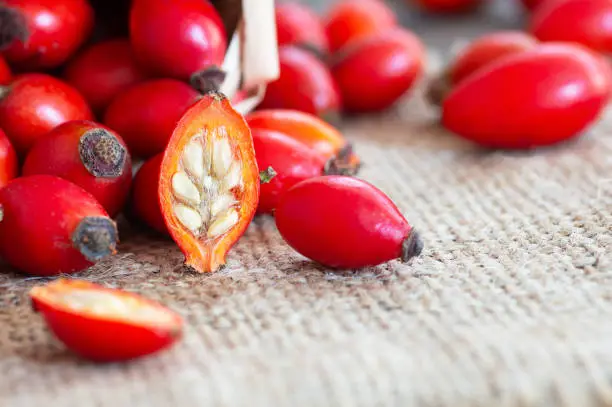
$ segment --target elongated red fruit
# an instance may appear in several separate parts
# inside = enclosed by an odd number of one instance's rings
[[[4,132],[0,128],[0,189],[4,187],[11,180],[17,177],[19,172],[18,165],[17,155],[10,141]]]
[[[23,175],[45,174],[58,176],[74,183],[90,193],[101,203],[112,218],[119,213],[127,199],[132,179],[132,166],[130,157],[125,144],[119,135],[106,127],[90,121],[70,121],[57,127],[39,140],[29,152],[25,161],[23,169]]]
[[[79,90],[88,102],[93,110],[101,115],[114,97],[131,86],[143,81],[148,77],[137,64],[128,39],[114,39],[95,44],[86,49],[70,61],[65,70],[64,74],[66,81]]]
[[[187,109],[197,101],[201,96],[195,89],[185,83],[172,79],[156,79],[136,84],[118,95],[107,108],[104,119],[106,125],[120,134],[126,143],[132,155],[147,158],[164,151],[177,123]]]
[[[159,184],[161,173],[161,167],[163,156],[163,152],[146,161],[140,168],[134,178],[130,205],[131,215],[156,231],[163,234],[169,234],[162,213],[158,195]]]
[[[507,57],[483,69],[461,82],[443,102],[442,122],[445,127],[459,135],[487,147],[500,148],[527,148],[550,145],[575,137],[596,120],[605,106],[611,87],[610,67],[604,63],[601,57],[578,45],[564,44],[546,44],[535,49]]]
[[[596,51],[608,54],[612,53],[612,26],[610,22],[612,18],[612,1],[606,0],[565,0],[561,1],[549,0],[534,10],[530,24],[530,32],[541,41],[566,42],[575,42],[586,46]]]
[[[397,258],[406,261],[420,254],[423,248],[422,240],[390,199],[376,187],[360,179],[342,176],[321,176],[298,183],[281,196],[275,215],[276,224],[280,233],[287,243],[302,255],[323,265],[334,268],[352,269],[378,265]]]
[[[297,110],[323,117],[336,114],[341,108],[341,104],[339,90],[328,68],[315,56],[311,53],[298,47],[292,46],[284,46],[279,50],[280,68],[280,77],[276,80],[267,85],[266,94],[259,107],[263,109],[276,109],[280,108]]]
[[[31,70],[53,68],[60,66],[85,42],[93,27],[94,15],[92,7],[87,0],[4,0],[0,6],[0,25],[2,32],[0,39],[0,46],[4,51],[4,55],[8,61],[22,69]]]
[[[116,226],[99,203],[88,192],[68,181],[51,175],[33,175],[14,179],[5,187],[0,190],[0,256],[19,271],[38,276],[49,276],[80,271],[115,253],[118,237]]]
[[[171,346],[182,336],[183,320],[179,315],[158,303],[131,292],[105,287],[82,280],[66,279],[59,279],[50,283],[32,288],[30,292],[33,308],[41,314],[53,334],[70,350],[82,357],[95,362],[120,362],[142,357],[156,353]]]
[[[288,45],[293,45],[312,50],[321,55],[326,55],[329,51],[329,46],[322,20],[307,6],[296,2],[280,3],[276,6],[275,11],[277,31],[277,37],[279,46]]]
[[[9,66],[4,57],[0,56],[0,85],[7,85],[11,82],[12,78],[12,72]]]

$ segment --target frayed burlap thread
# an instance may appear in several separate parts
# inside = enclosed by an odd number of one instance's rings
[[[76,359],[51,337],[27,303],[27,290],[39,281],[7,272],[0,279],[0,405],[4,407],[238,406],[423,407],[612,407],[612,157],[611,116],[582,139],[555,148],[523,153],[485,152],[444,132],[431,123],[434,115],[416,98],[395,113],[346,123],[343,130],[353,141],[365,164],[360,176],[386,191],[421,233],[426,245],[422,256],[408,265],[396,262],[356,272],[331,272],[302,258],[284,244],[270,218],[257,218],[232,252],[226,269],[214,275],[193,275],[180,267],[182,256],[171,242],[124,229],[119,255],[78,276],[142,293],[180,311],[187,321],[184,339],[168,352],[132,363],[98,366]]]

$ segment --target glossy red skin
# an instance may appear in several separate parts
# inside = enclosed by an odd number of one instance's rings
[[[341,104],[339,90],[327,66],[311,53],[298,47],[292,46],[286,46],[279,49],[280,75],[277,80],[267,85],[266,95],[258,107],[262,109],[276,109],[280,108],[297,110],[319,116],[340,110]]]
[[[260,187],[260,195],[257,214],[267,213],[271,215],[276,207],[280,196],[291,187],[301,181],[314,177],[322,175],[324,171],[325,158],[303,144],[282,133],[264,129],[251,128],[258,168],[264,170],[271,166],[277,174],[269,183],[262,183]]]
[[[9,92],[0,100],[0,126],[6,133],[19,155],[24,156],[38,139],[45,135],[56,126],[71,120],[93,120],[93,115],[87,103],[83,97],[75,88],[60,80],[45,74],[32,73],[17,76],[8,88]]]
[[[610,22],[612,18],[612,2],[608,0],[566,0],[546,3],[533,12],[530,24],[530,32],[541,41],[570,42],[576,42],[603,53],[612,53],[612,26]]]
[[[158,197],[158,193],[161,165],[163,157],[163,152],[146,161],[137,172],[133,183],[131,203],[131,211],[134,216],[156,231],[163,234],[168,235],[169,233],[162,214]]]
[[[385,194],[367,182],[356,178],[340,176],[321,176],[300,182],[284,193],[281,197],[275,212],[276,224],[280,233],[287,243],[302,255],[323,265],[334,268],[353,269],[377,265],[401,257],[402,243],[410,233],[411,227],[395,205]]]
[[[414,1],[422,8],[430,12],[437,13],[459,13],[472,10],[483,3],[483,0],[409,0],[410,2]]]
[[[538,44],[537,40],[528,34],[518,31],[501,31],[489,34],[475,40],[465,49],[459,54],[450,68],[449,73],[449,78],[452,85],[456,85],[470,75],[485,66],[503,57],[535,48]]]
[[[85,41],[92,31],[94,19],[94,11],[87,0],[4,0],[4,5],[19,10],[27,23],[27,28],[30,34],[26,42],[16,41],[3,53],[8,61],[20,68],[30,70],[52,68],[58,67],[69,59]]]
[[[419,39],[409,31],[399,28],[395,28],[354,42],[345,48],[332,66],[332,74],[339,87],[344,108],[351,112],[372,112],[384,110],[390,107],[413,86],[424,70],[424,49]]]
[[[0,256],[9,264],[24,273],[40,276],[50,276],[62,273],[73,273],[90,267],[93,263],[86,259],[72,244],[72,234],[79,223],[86,217],[108,217],[107,213],[92,195],[69,181],[51,175],[36,175],[14,179],[6,186],[0,190],[0,204],[3,209],[3,217],[0,223]]]
[[[0,128],[0,189],[7,185],[9,181],[17,177],[19,172],[17,155],[10,141],[4,132]]]
[[[28,154],[23,167],[23,175],[47,174],[57,176],[72,182],[93,195],[102,205],[112,218],[118,214],[127,200],[132,179],[132,167],[131,160],[128,153],[121,175],[115,178],[105,177],[97,177],[91,174],[84,165],[79,155],[79,141],[86,132],[98,128],[104,128],[112,133],[125,148],[125,143],[118,134],[107,128],[94,122],[84,121],[71,121],[58,126],[37,142]]]
[[[329,52],[329,45],[325,31],[325,27],[320,17],[312,10],[307,6],[299,3],[292,2],[288,3],[282,3],[276,6],[275,10],[278,46],[289,45],[303,46],[309,49],[313,49],[324,55]]]
[[[189,79],[191,75],[212,65],[221,67],[227,46],[226,34],[217,11],[208,1],[198,0],[134,0],[130,16],[130,38],[136,57],[142,65],[157,75],[185,80]]]
[[[64,73],[65,80],[81,92],[93,110],[98,113],[103,113],[114,97],[128,88],[147,79],[147,75],[137,64],[132,52],[129,40],[125,39],[114,39],[95,44],[86,49],[69,62]]]
[[[5,59],[1,55],[0,57],[0,85],[8,85],[12,80],[13,75],[11,70]]]
[[[132,154],[141,157],[150,157],[164,150],[173,131],[178,121],[186,110],[200,98],[200,94],[187,84],[173,79],[157,79],[144,82],[131,87],[117,96],[108,107],[104,116],[104,123],[122,136]]]
[[[521,0],[524,6],[529,10],[534,10],[547,0]]]
[[[46,323],[55,336],[70,350],[80,356],[91,361],[104,363],[125,361],[147,356],[168,348],[176,342],[181,336],[182,322],[177,316],[176,326],[168,327],[160,326],[155,329],[147,326],[132,324],[123,321],[107,319],[93,315],[89,315],[85,312],[79,313],[56,307],[33,296],[32,300],[33,306],[43,317]],[[114,290],[119,295],[137,296],[135,294]],[[99,290],[110,290],[101,286]],[[138,296],[139,301],[145,300]]]
[[[326,31],[330,49],[333,52],[337,51],[353,40],[360,39],[397,25],[397,19],[393,11],[382,0],[345,0],[338,3],[330,9],[325,23]]]
[[[487,147],[495,148],[520,149],[551,145],[575,137],[596,119],[606,104],[611,86],[610,68],[595,54],[582,47],[569,44],[547,44],[532,50],[510,56],[488,66],[466,79],[453,89],[443,103],[442,122],[445,127],[463,137]]]

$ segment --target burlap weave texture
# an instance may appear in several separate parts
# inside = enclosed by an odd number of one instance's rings
[[[344,130],[365,162],[361,176],[388,193],[423,236],[426,246],[422,257],[407,265],[396,262],[360,272],[332,273],[300,257],[285,245],[268,217],[257,219],[230,255],[228,267],[216,275],[192,275],[178,267],[183,257],[171,242],[131,232],[124,233],[119,255],[81,276],[136,291],[162,301],[186,317],[185,339],[169,352],[129,364],[98,367],[74,358],[52,339],[26,301],[27,289],[37,282],[9,273],[0,278],[0,407],[245,406],[310,406],[544,407],[553,406],[584,407],[612,405],[612,215],[612,138],[607,120],[579,142],[534,153],[486,153],[429,125],[431,119],[416,101],[392,117],[365,119],[347,124]]]

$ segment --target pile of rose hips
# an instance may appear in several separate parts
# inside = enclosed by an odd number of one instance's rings
[[[213,272],[225,264],[227,254],[257,214],[273,215],[280,234],[291,247],[308,258],[331,268],[363,268],[396,259],[407,261],[421,253],[424,243],[387,195],[356,176],[361,163],[350,144],[330,121],[343,113],[374,113],[390,108],[419,82],[425,67],[424,45],[413,33],[399,25],[393,11],[381,0],[346,0],[335,4],[323,19],[304,5],[283,2],[276,10],[281,76],[269,85],[259,108],[244,118],[218,90],[225,74],[221,69],[229,38],[226,21],[213,3],[203,0],[134,0],[130,2],[93,0],[5,0],[0,6],[0,226],[0,257],[19,271],[40,277],[79,272],[116,253],[119,235],[114,219],[122,212],[129,220],[171,237],[184,253],[186,265],[199,272]],[[609,64],[600,54],[612,51],[612,30],[606,22],[612,12],[610,0],[548,0],[523,2],[533,13],[528,32],[497,32],[473,41],[429,87],[429,98],[441,108],[441,124],[458,135],[491,148],[527,148],[554,144],[577,136],[597,118],[607,103],[612,82]],[[182,318],[159,304],[132,294],[77,280],[61,280],[32,289],[31,298],[57,337],[78,354],[97,361],[123,360],[146,355],[171,345],[182,334]],[[474,0],[413,0],[418,5],[434,12],[463,12],[487,2]],[[143,161],[134,176],[133,161]]]

